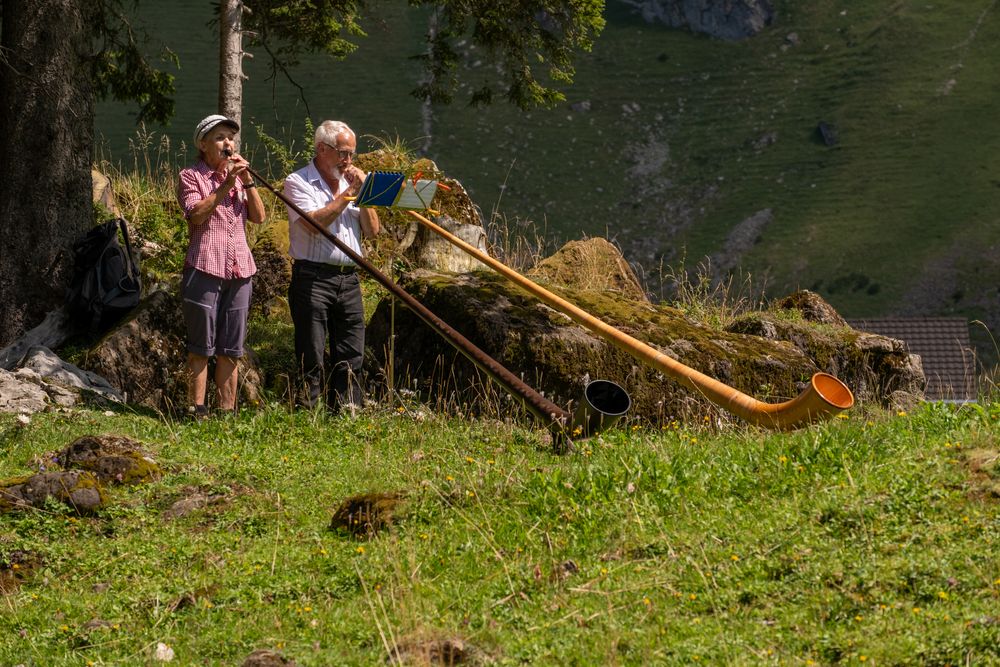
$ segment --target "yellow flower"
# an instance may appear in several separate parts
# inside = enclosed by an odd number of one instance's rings
[[[859,657],[859,661],[863,662],[867,661],[867,656],[864,655],[860,655]]]
[[[465,459],[466,462],[470,463],[474,463],[475,461],[472,457],[466,456]]]
[[[446,475],[446,480],[449,481],[454,481],[454,478],[450,475]]]
[[[421,533],[420,535],[420,539],[422,540],[426,540],[429,538],[428,534],[424,533]]]
[[[643,600],[643,604],[649,606],[651,605],[651,601],[648,597],[644,597]]]
[[[365,551],[363,546],[359,546],[356,548],[356,552],[359,554],[363,554],[364,552]]]
[[[949,596],[947,592],[943,591],[939,591],[938,594],[939,599],[946,600],[947,600]]]
[[[863,616],[859,615],[857,615],[853,618],[857,621],[859,621],[863,620]]]
[[[783,455],[779,457],[779,461],[782,463],[787,463],[788,460],[786,456]]]
[[[732,561],[736,562],[740,560],[740,558],[738,555],[734,554],[730,556]]]
[[[897,414],[899,417],[903,417],[907,416],[907,412],[903,410],[901,410],[897,412]]]
[[[917,614],[921,613],[921,611],[922,611],[920,607],[915,607],[912,609],[912,613]]]
[[[689,594],[689,600],[693,600],[692,601],[697,599],[697,595],[693,593]]]

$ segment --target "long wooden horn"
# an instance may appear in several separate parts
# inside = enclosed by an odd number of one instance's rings
[[[853,406],[854,398],[849,388],[834,376],[826,373],[817,373],[812,376],[810,384],[799,396],[786,402],[771,404],[760,401],[683,364],[646,344],[620,331],[533,282],[502,263],[477,249],[413,210],[407,212],[429,229],[511,280],[546,303],[642,362],[660,371],[686,387],[703,395],[713,403],[752,424],[774,429],[792,430],[813,422],[827,419]]]

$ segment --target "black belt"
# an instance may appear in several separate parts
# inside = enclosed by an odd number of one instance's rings
[[[353,264],[347,265],[323,263],[306,260],[296,259],[294,263],[294,267],[305,267],[318,273],[327,274],[334,274],[339,275],[352,274],[356,272],[357,266]]]

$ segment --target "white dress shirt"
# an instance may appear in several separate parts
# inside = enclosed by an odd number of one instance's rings
[[[353,261],[324,236],[306,229],[310,225],[293,210],[287,206],[289,221],[289,254],[294,259],[340,265],[354,265]],[[307,214],[324,207],[334,199],[335,195],[317,170],[314,163],[310,163],[287,177],[284,186],[284,195]],[[362,255],[360,220],[360,210],[352,201],[338,217],[326,226],[326,230],[358,254]],[[339,174],[339,193],[347,190],[350,184]]]

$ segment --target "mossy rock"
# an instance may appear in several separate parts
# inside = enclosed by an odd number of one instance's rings
[[[93,473],[103,483],[138,484],[157,479],[163,474],[160,466],[151,458],[143,452],[139,443],[124,436],[107,434],[82,436],[55,455],[55,459],[66,469],[82,469]]]
[[[701,419],[719,411],[704,398],[636,360],[631,355],[580,326],[504,278],[489,272],[457,275],[415,270],[399,279],[402,287],[482,350],[559,405],[578,401],[588,380],[606,379],[623,386],[633,399],[631,417],[653,424],[675,419]],[[622,332],[707,375],[765,402],[789,401],[807,387],[812,374],[822,371],[838,375],[845,370],[866,381],[853,389],[860,400],[882,398],[894,386],[885,386],[871,370],[872,356],[858,348],[859,333],[849,328],[785,322],[765,314],[757,320],[771,322],[782,335],[764,338],[755,331],[720,331],[689,319],[677,309],[625,298],[619,293],[545,285],[551,291]],[[395,378],[398,386],[422,389],[433,401],[443,396],[464,405],[468,396],[481,396],[486,378],[439,335],[406,309],[395,309]],[[368,326],[369,355],[366,361],[369,377],[384,377],[389,336],[389,300],[380,303]],[[906,365],[908,355],[895,353],[879,356],[880,363]],[[510,412],[507,406],[468,405],[474,411]]]
[[[43,507],[48,500],[52,499],[62,502],[81,514],[91,514],[105,505],[106,495],[102,486],[95,475],[87,471],[65,471],[47,472],[0,482],[0,513],[18,509]]]

